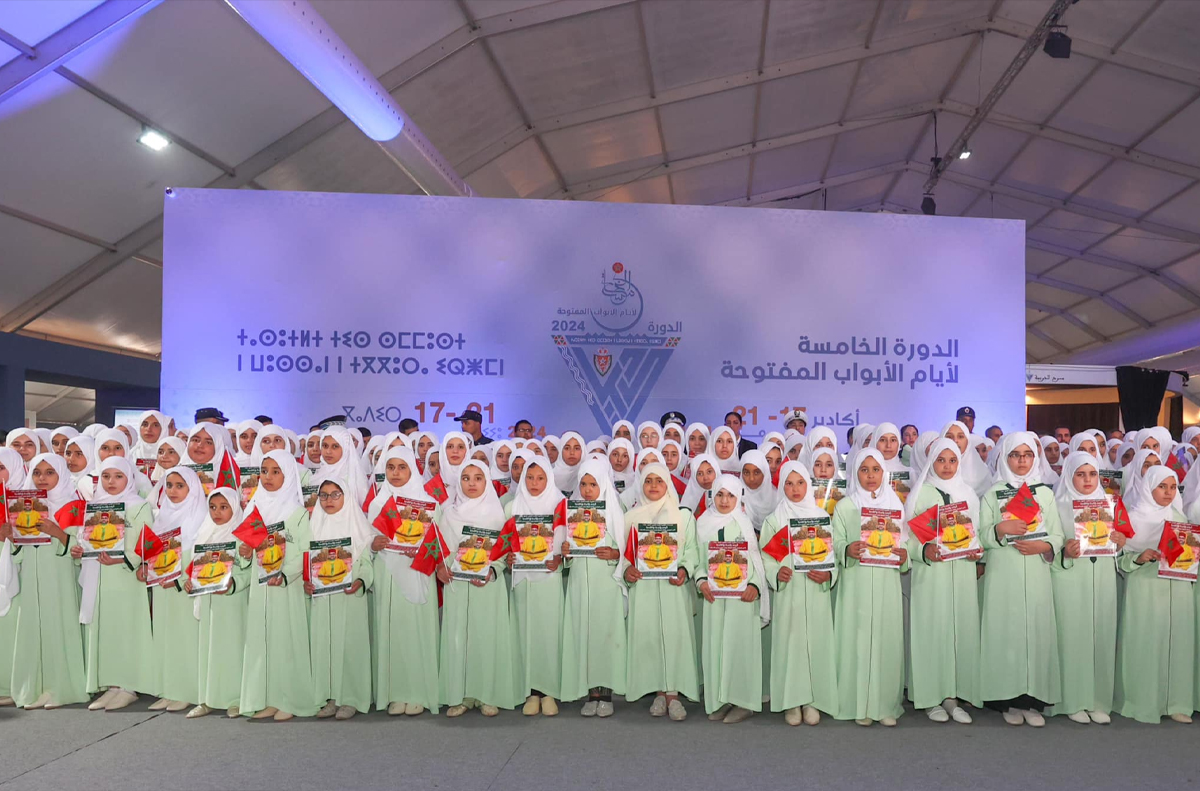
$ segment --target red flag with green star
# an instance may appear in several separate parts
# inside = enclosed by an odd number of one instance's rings
[[[1183,547],[1173,526],[1173,522],[1167,521],[1164,525],[1158,546],[1158,550],[1162,557],[1166,560],[1168,565],[1173,565],[1183,552]]]
[[[232,532],[238,539],[255,550],[266,540],[268,533],[265,522],[256,505],[250,513],[238,527]]]
[[[1116,497],[1114,507],[1114,516],[1113,529],[1129,538],[1134,538],[1134,530],[1129,517],[1127,509],[1121,497]]]
[[[84,521],[85,507],[85,501],[81,498],[66,504],[55,513],[54,520],[57,525],[62,529],[66,529],[83,525]]]
[[[1023,482],[1014,497],[1006,504],[1004,511],[1014,519],[1019,520],[1027,524],[1033,524],[1040,513],[1040,507],[1028,484]]]
[[[504,525],[498,537],[489,554],[489,558],[492,562],[503,557],[507,554],[514,552],[519,548],[519,538],[514,517],[510,518]]]
[[[403,521],[393,496],[388,499],[380,513],[372,522],[372,526],[390,540],[394,540],[395,533]]]
[[[1186,470],[1181,460],[1177,454],[1173,453],[1167,453],[1165,466],[1176,474],[1178,480],[1182,481],[1186,474]]]
[[[448,547],[435,523],[431,522],[424,537],[421,549],[413,560],[411,566],[412,570],[417,571],[428,576],[433,574],[438,564],[442,563],[449,553]]]
[[[762,547],[762,551],[781,563],[792,551],[790,536],[790,526],[785,526],[780,528],[770,540]]]
[[[907,522],[913,534],[922,545],[932,540],[937,536],[939,509],[936,504],[912,519]]]
[[[9,520],[9,515],[7,503],[7,490],[4,482],[0,482],[0,524],[7,523]]]
[[[216,486],[230,488],[236,490],[240,489],[240,470],[233,457],[227,450],[223,456],[217,476],[217,481]]]
[[[424,487],[425,492],[435,499],[440,504],[444,504],[448,498],[443,480],[439,472],[439,474],[426,483]]]
[[[143,560],[148,562],[162,553],[166,546],[156,532],[147,525],[143,527],[139,541],[135,548],[135,554]]]

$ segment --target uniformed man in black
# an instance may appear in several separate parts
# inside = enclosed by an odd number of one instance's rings
[[[461,423],[462,431],[470,436],[473,440],[475,446],[490,444],[493,440],[482,433],[482,416],[480,412],[473,410],[466,410],[453,419]]]

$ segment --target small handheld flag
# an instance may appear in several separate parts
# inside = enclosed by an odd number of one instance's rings
[[[939,520],[939,507],[936,504],[907,522],[913,534],[922,544],[930,542],[936,537]]]
[[[265,522],[256,506],[238,527],[233,531],[233,535],[255,550],[266,540],[268,533]]]
[[[789,527],[781,527],[774,535],[764,547],[763,545],[762,551],[781,563],[791,552],[791,547]]]

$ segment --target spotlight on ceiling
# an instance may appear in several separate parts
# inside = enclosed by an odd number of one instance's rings
[[[1061,59],[1065,59],[1070,58],[1071,54],[1072,40],[1065,32],[1066,26],[1058,26],[1051,29],[1043,45],[1043,51],[1052,58]]]
[[[921,210],[924,215],[932,216],[936,214],[936,204],[932,194],[925,194],[921,203]]]
[[[155,151],[161,151],[170,145],[171,141],[159,132],[149,127],[143,127],[142,133],[138,140],[138,142]]]
[[[966,160],[970,158],[972,154],[971,150],[967,147],[964,147],[958,155],[958,160]]]

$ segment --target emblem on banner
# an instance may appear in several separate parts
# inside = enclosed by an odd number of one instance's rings
[[[607,431],[616,420],[625,418],[635,420],[659,380],[680,340],[682,323],[642,323],[645,305],[642,293],[633,281],[630,267],[619,262],[602,272],[600,293],[603,299],[599,307],[559,309],[558,315],[580,317],[555,320],[552,338],[600,428]]]
[[[599,376],[603,377],[607,375],[611,368],[612,360],[612,356],[607,349],[600,349],[597,353],[593,355],[593,360],[594,366]]]

